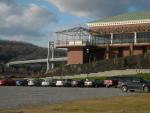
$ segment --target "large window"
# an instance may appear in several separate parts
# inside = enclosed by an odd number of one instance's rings
[[[114,45],[116,43],[133,43],[134,41],[134,33],[125,33],[123,34],[114,34],[113,37],[113,41]]]
[[[96,44],[110,44],[111,42],[110,38],[111,40],[111,36],[109,35],[105,35],[103,36],[95,37],[94,41],[95,41]]]
[[[137,33],[137,43],[139,43],[150,42],[150,32],[139,32],[141,33]]]

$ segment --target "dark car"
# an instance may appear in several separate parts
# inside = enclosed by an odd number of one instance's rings
[[[104,82],[105,81],[96,79],[92,81],[92,87],[103,87],[104,86]]]
[[[147,92],[150,90],[150,82],[147,81],[142,78],[138,77],[130,77],[132,78],[124,79],[120,80],[118,83],[118,87],[122,89],[123,92],[127,92],[128,90],[131,91],[136,91],[134,90],[138,91],[142,91]]]
[[[15,86],[16,85],[16,81],[15,80],[7,79],[4,79],[0,80],[0,86]]]
[[[77,87],[84,87],[85,80],[83,78],[81,81],[80,79],[77,83]]]
[[[52,79],[50,82],[50,86],[52,87],[56,87],[56,82],[57,80],[56,79]]]
[[[73,80],[71,79],[65,79],[64,82],[64,87],[72,87],[72,84]]]
[[[16,80],[16,86],[27,86],[28,85],[28,81],[26,80]]]

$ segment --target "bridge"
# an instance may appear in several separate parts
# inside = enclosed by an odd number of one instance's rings
[[[37,59],[31,60],[17,61],[15,61],[9,62],[5,65],[9,67],[10,66],[16,65],[27,64],[43,63],[47,63],[47,65],[46,74],[48,72],[50,68],[50,63],[51,65],[51,69],[55,68],[54,67],[54,63],[57,62],[63,62],[67,61],[67,57],[54,58],[54,42],[49,41],[48,44],[48,51],[47,58],[45,59]]]
[[[29,60],[19,61],[15,61],[9,62],[5,65],[7,66],[18,65],[25,64],[29,64],[40,63],[44,63],[51,62],[49,63],[56,62],[62,62],[67,61],[67,57],[60,57],[62,58],[58,58],[48,59],[50,60],[46,59],[39,59]]]

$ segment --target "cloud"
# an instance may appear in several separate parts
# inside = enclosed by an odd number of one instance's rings
[[[74,15],[81,17],[86,17],[101,18],[105,17],[119,14],[123,13],[128,12],[128,11],[131,6],[135,8],[137,10],[146,10],[150,9],[149,5],[150,3],[150,1],[148,0],[47,0],[51,3],[57,7],[60,11],[64,12],[68,12]]]
[[[53,4],[57,7],[58,7],[60,11],[64,11],[64,12],[66,11],[71,13],[71,14],[83,17],[103,17],[113,15],[119,13],[128,11],[127,10],[128,0],[108,0],[110,1],[106,0],[48,0],[49,2]]]
[[[30,4],[26,6],[22,6],[16,3],[15,0],[0,0],[0,37],[4,39],[8,39],[12,37],[13,39],[20,40],[31,40],[42,39],[43,36],[44,38],[46,34],[42,32],[42,30],[47,28],[50,24],[56,22],[57,20],[56,15],[46,9],[42,8],[39,6],[35,4]]]

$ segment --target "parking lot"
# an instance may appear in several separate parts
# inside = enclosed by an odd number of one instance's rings
[[[68,101],[80,100],[87,99],[100,98],[116,96],[122,96],[131,95],[131,93],[123,93],[120,89],[112,88],[74,88],[70,88],[52,87],[25,87],[7,86],[3,86],[5,87],[0,87],[0,108],[11,108],[24,106],[37,105],[44,105],[52,103],[60,103]],[[134,94],[133,92],[132,94]]]

